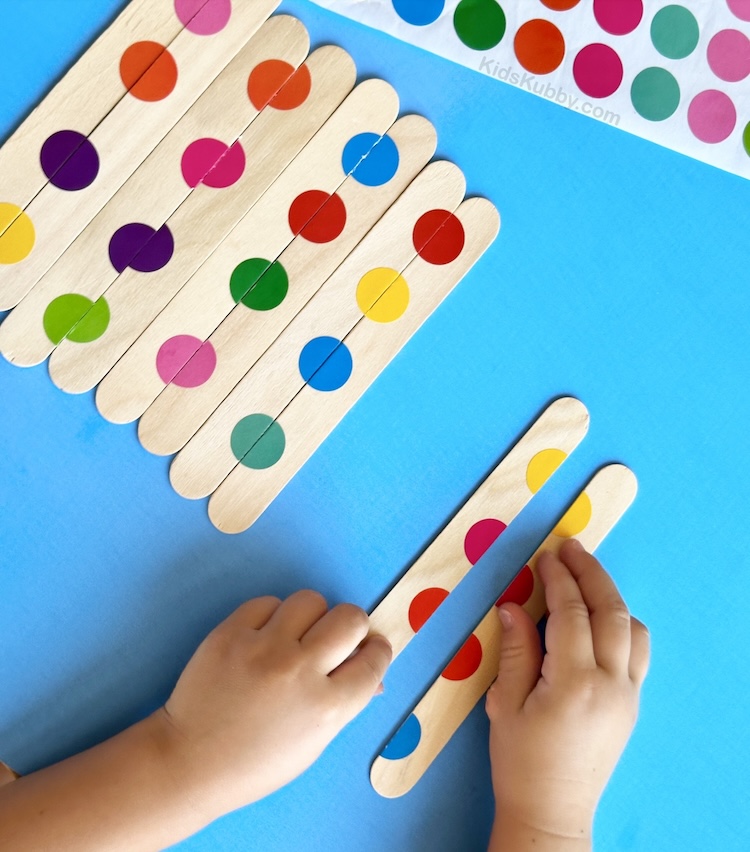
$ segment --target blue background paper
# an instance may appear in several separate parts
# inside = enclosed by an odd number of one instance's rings
[[[413,792],[396,801],[381,799],[368,786],[369,763],[496,594],[505,586],[573,495],[599,465],[615,460],[631,465],[641,481],[637,502],[599,551],[632,609],[652,629],[653,661],[637,729],[602,801],[596,824],[597,850],[746,850],[750,841],[750,754],[747,589],[748,451],[749,183],[382,36],[299,0],[287,0],[281,8],[302,18],[316,45],[333,41],[353,53],[362,77],[380,75],[397,87],[404,112],[424,113],[439,130],[439,152],[465,169],[470,193],[488,195],[500,208],[504,225],[498,240],[252,529],[237,537],[222,536],[208,521],[204,504],[182,500],[168,486],[168,460],[150,457],[137,442],[135,428],[110,426],[95,411],[92,394],[72,398],[53,388],[44,366],[22,371],[0,360],[0,756],[25,773],[113,734],[163,701],[192,650],[209,629],[249,596],[318,587],[332,603],[350,599],[369,609],[425,546],[536,414],[554,397],[572,393],[587,403],[593,420],[588,438],[395,663],[386,680],[386,692],[343,732],[314,767],[282,792],[220,821],[179,847],[193,852],[224,849],[471,852],[485,847],[493,814],[483,707],[475,710]],[[122,5],[119,0],[25,1],[4,7],[0,43],[0,134],[4,139]]]

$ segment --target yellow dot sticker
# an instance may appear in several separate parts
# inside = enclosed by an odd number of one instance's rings
[[[0,202],[0,264],[16,264],[28,257],[34,247],[35,239],[35,230],[32,222],[28,215],[19,207],[11,203]]]
[[[539,452],[532,458],[527,467],[526,478],[529,489],[533,493],[537,493],[549,478],[566,459],[567,455],[564,451],[557,449],[551,448]]]
[[[592,508],[590,499],[586,493],[582,492],[557,524],[553,531],[555,535],[565,538],[576,536],[587,526],[591,518],[592,512]]]
[[[358,305],[363,314],[375,322],[386,323],[399,319],[405,312],[409,304],[410,294],[408,285],[404,278],[395,270],[383,267],[371,270],[363,276],[357,287],[356,296]]]

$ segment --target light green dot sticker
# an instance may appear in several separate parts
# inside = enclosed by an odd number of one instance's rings
[[[682,59],[690,55],[695,49],[698,43],[700,33],[697,21],[693,14],[686,8],[680,5],[670,5],[661,9],[654,17],[651,27],[651,39],[656,50],[664,56],[671,59]]]
[[[46,335],[53,344],[58,345],[66,338],[77,343],[89,343],[101,337],[107,329],[110,318],[110,311],[105,299],[101,298],[94,302],[79,294],[66,294],[53,300],[46,309],[43,318],[43,325]]]
[[[634,79],[631,88],[631,100],[636,111],[644,118],[650,121],[663,121],[675,113],[680,101],[680,90],[679,85],[673,75],[665,69],[657,67],[643,69]]]
[[[254,469],[266,469],[277,463],[284,453],[285,447],[285,436],[282,427],[270,416],[258,413],[247,416],[240,420],[234,428],[230,439],[232,452],[239,462],[246,467]]]
[[[743,144],[746,152],[750,157],[750,123],[749,121],[745,128],[743,136]]]

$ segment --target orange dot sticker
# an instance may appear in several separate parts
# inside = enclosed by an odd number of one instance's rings
[[[443,671],[441,676],[448,680],[455,681],[466,680],[476,672],[482,660],[482,648],[480,640],[472,633]]]
[[[132,45],[124,52],[120,64],[120,75],[123,83],[131,95],[142,101],[153,102],[162,100],[169,96],[176,86],[178,75],[177,65],[171,53],[163,46],[155,42],[143,41]]]
[[[309,70],[304,64],[296,69],[290,63],[276,59],[269,59],[258,64],[251,73],[248,80],[248,95],[254,107],[259,111],[268,105],[280,110],[291,110],[300,106],[307,98],[310,92],[312,83]]]
[[[563,60],[565,52],[565,44],[563,36],[559,29],[551,22],[541,19],[534,19],[523,24],[516,34],[514,41],[514,50],[519,63],[528,71],[535,74],[547,74],[557,69]]]

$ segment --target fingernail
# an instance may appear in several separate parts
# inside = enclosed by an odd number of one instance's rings
[[[381,682],[376,689],[375,694],[376,695],[382,695],[384,691],[384,686],[383,682]]]
[[[511,614],[508,610],[501,606],[498,610],[499,617],[503,626],[506,630],[511,629],[513,624],[513,618]]]
[[[582,544],[575,538],[569,538],[568,541],[570,547],[580,550],[584,549]]]

